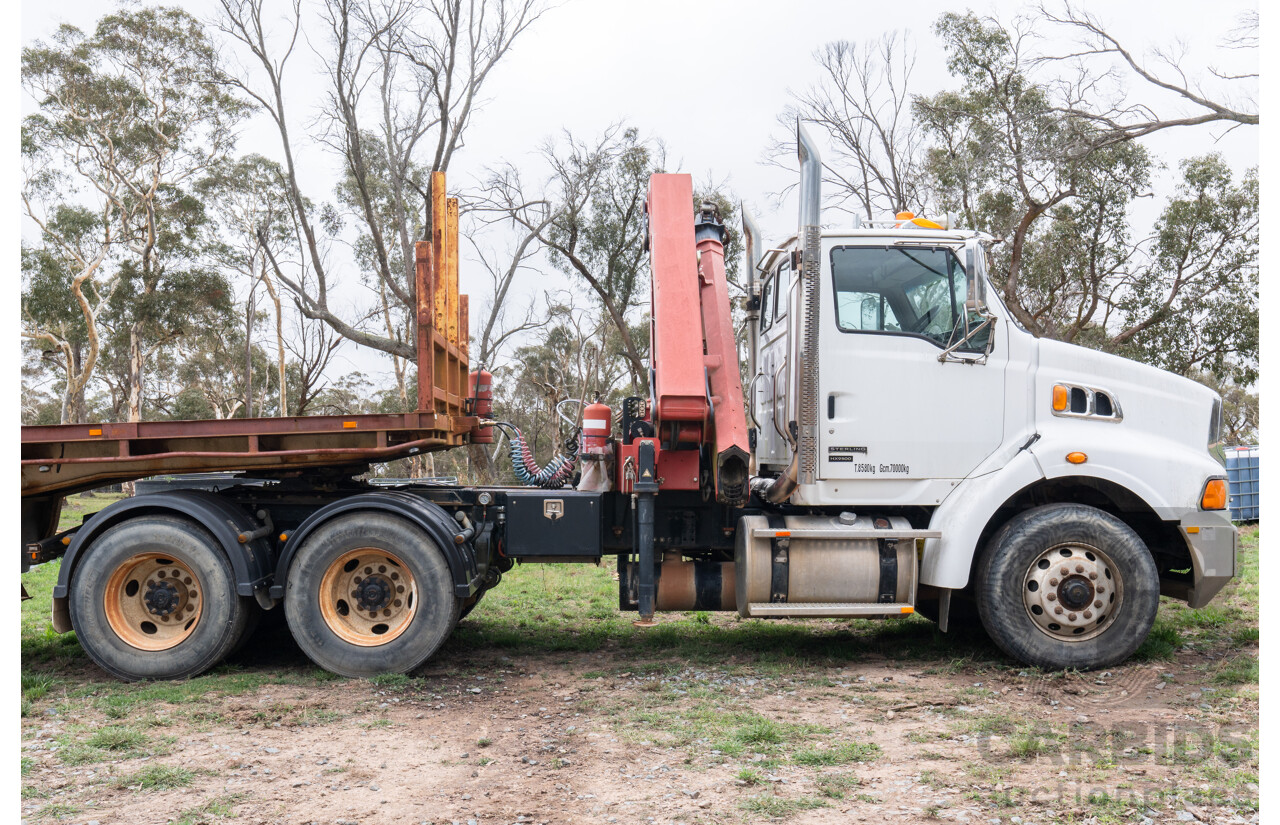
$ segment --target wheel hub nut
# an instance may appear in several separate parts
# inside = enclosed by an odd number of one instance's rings
[[[358,608],[363,611],[374,612],[383,608],[388,604],[391,596],[391,587],[387,581],[380,576],[370,576],[359,583],[356,589]]]
[[[1079,609],[1089,604],[1093,599],[1092,586],[1085,580],[1078,577],[1072,577],[1061,584],[1058,589],[1059,600],[1070,609]]]
[[[153,581],[148,583],[144,598],[144,602],[149,612],[153,615],[167,617],[177,609],[179,601],[179,596],[176,588],[168,581]]]

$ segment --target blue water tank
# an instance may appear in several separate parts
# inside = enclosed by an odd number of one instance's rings
[[[1259,519],[1259,447],[1254,445],[1229,447],[1224,448],[1229,489],[1229,509],[1231,519],[1235,521],[1255,521]]]

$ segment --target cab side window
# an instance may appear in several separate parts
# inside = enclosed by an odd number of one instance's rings
[[[777,299],[777,308],[774,318],[779,319],[785,317],[788,311],[791,288],[791,268],[789,262],[784,262],[779,268],[775,277]]]
[[[760,310],[760,331],[764,332],[772,326],[775,298],[775,286],[777,282],[777,276],[772,274],[767,276],[762,287]]]

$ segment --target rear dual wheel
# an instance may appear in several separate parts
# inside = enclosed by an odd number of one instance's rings
[[[103,532],[76,566],[71,577],[69,607],[72,624],[82,648],[97,665],[118,678],[126,680],[189,678],[200,674],[220,661],[248,637],[261,612],[252,598],[236,596],[235,578],[228,559],[212,535],[195,523],[175,516],[149,515],[129,519]]]
[[[306,538],[290,567],[284,605],[290,629],[299,646],[317,665],[344,676],[367,677],[383,673],[405,673],[421,665],[440,648],[457,623],[463,602],[454,595],[451,573],[443,553],[424,532],[407,521],[388,514],[363,512],[341,516],[324,523]]]

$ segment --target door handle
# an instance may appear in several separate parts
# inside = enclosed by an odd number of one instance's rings
[[[828,396],[827,411],[828,420],[834,419],[835,413],[835,395],[831,392]]]
[[[791,441],[779,426],[778,422],[777,403],[777,379],[785,364],[779,364],[772,377],[771,385],[770,408],[772,424],[776,432],[789,445]]]

